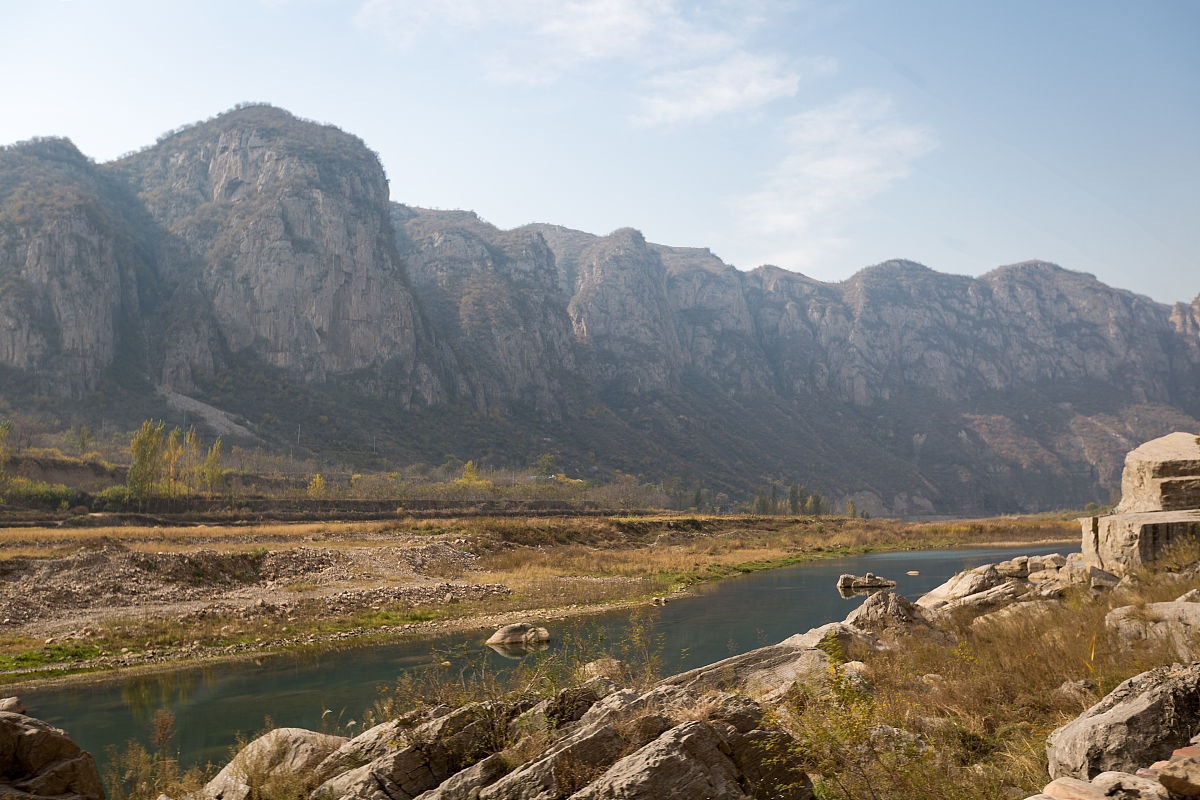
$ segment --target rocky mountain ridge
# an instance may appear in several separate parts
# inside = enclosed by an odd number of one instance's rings
[[[61,414],[95,414],[96,398],[122,395],[124,410],[155,413],[155,386],[231,411],[267,442],[293,437],[297,424],[312,430],[310,449],[358,459],[367,440],[394,463],[456,456],[519,465],[550,451],[577,475],[617,469],[738,494],[764,482],[801,483],[875,513],[983,512],[1058,507],[1105,499],[1130,444],[1200,422],[1200,299],[1170,307],[1043,261],[1002,267],[978,278],[940,274],[910,261],[887,261],[834,285],[769,266],[742,273],[706,250],[655,245],[630,228],[601,237],[542,223],[502,232],[469,212],[425,210],[392,203],[379,159],[355,137],[269,107],[251,105],[172,133],[151,147],[108,164],[92,164],[66,140],[41,140],[0,150],[0,393],[11,408],[27,408],[32,397],[55,398]]]

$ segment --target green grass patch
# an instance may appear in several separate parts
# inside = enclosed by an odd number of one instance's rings
[[[47,645],[36,649],[24,651],[11,656],[0,657],[0,670],[9,670],[24,669],[46,665],[85,660],[98,656],[101,652],[101,648],[93,644],[71,642]]]

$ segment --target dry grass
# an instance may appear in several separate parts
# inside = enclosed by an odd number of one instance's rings
[[[1112,608],[1170,600],[1200,585],[1200,577],[1182,577],[1171,570],[1144,573],[1142,583],[1134,590],[1109,593],[1096,598],[1083,590],[1068,597],[1063,608],[1018,615],[981,627],[955,626],[951,643],[914,638],[880,654],[858,652],[836,655],[866,661],[872,688],[865,692],[835,666],[829,694],[798,692],[784,710],[780,720],[802,742],[796,754],[808,769],[824,775],[825,797],[853,800],[880,798],[899,800],[946,796],[987,799],[1004,796],[1005,787],[1016,787],[1026,794],[1035,794],[1047,782],[1045,740],[1051,731],[1078,715],[1128,677],[1179,659],[1166,643],[1142,642],[1132,646],[1105,628],[1104,617]],[[879,724],[920,734],[928,750],[880,740]],[[1075,693],[1058,691],[1066,681],[1092,681],[1095,688]]]

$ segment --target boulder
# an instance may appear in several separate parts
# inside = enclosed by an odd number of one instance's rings
[[[1172,757],[1167,764],[1159,768],[1157,772],[1157,780],[1170,791],[1176,795],[1187,798],[1200,797],[1200,759],[1194,756]]]
[[[557,729],[577,720],[599,700],[618,690],[616,686],[609,678],[599,677],[580,685],[564,688],[553,697],[541,701],[512,720],[509,732],[516,738],[533,731],[548,731]]]
[[[736,690],[752,694],[759,693],[782,694],[796,681],[823,680],[827,673],[829,661],[827,655],[819,649],[802,647],[782,643],[757,649],[682,673],[662,679],[658,685],[680,687],[696,693],[712,690]]]
[[[796,634],[783,640],[780,644],[804,648],[816,648],[824,643],[834,643],[844,654],[851,647],[863,647],[873,651],[879,651],[884,648],[876,634],[858,628],[845,622],[832,622],[811,629],[803,634]]]
[[[253,792],[257,797],[264,793],[269,795],[283,785],[311,780],[314,768],[348,740],[344,737],[328,735],[298,728],[279,728],[270,731],[246,745],[217,775],[195,795],[199,798],[208,798],[212,800],[246,800]]]
[[[491,645],[527,645],[532,643],[545,642],[549,641],[550,635],[547,629],[523,622],[502,626],[487,639],[486,644]]]
[[[856,576],[852,574],[842,574],[837,581],[837,588],[842,589],[864,589],[891,588],[896,586],[896,581],[880,577],[869,572],[862,576]]]
[[[314,778],[318,784],[323,782],[336,775],[374,760],[397,748],[404,734],[398,721],[392,720],[372,727],[341,745],[314,768]]]
[[[581,727],[557,742],[539,756],[514,770],[480,792],[478,800],[556,800],[571,795],[591,782],[603,772],[605,768],[620,756],[625,746],[625,740],[611,724],[597,723]]]
[[[872,595],[846,617],[844,623],[856,629],[873,632],[911,632],[918,629],[930,630],[930,623],[923,609],[912,603],[896,592],[885,589]]]
[[[1030,574],[1032,558],[1025,556],[1019,556],[1007,561],[997,563],[995,566],[998,573],[1005,578],[1025,578]],[[1040,562],[1032,562],[1036,564],[1036,568],[1040,568]]]
[[[494,783],[509,771],[508,761],[498,753],[487,757],[468,768],[454,774],[438,786],[417,796],[414,800],[476,800],[481,789]]]
[[[9,712],[14,712],[20,714],[25,714],[26,710],[19,698],[15,696],[0,699],[0,711]]]
[[[1169,756],[1173,749],[1186,742],[1200,724],[1200,663],[1189,666],[1159,667],[1128,679],[1080,716],[1054,731],[1046,741],[1050,776],[1088,779],[1106,771],[1134,772],[1141,766]]]
[[[1156,561],[1173,541],[1200,538],[1200,443],[1192,433],[1176,432],[1144,444],[1127,454],[1122,477],[1122,498],[1113,515],[1081,518],[1083,554],[1087,563],[1120,575],[1132,569]]]
[[[626,800],[659,800],[663,798],[708,798],[712,800],[745,800],[750,796],[780,798],[784,800],[812,800],[812,784],[804,773],[787,767],[779,755],[791,740],[782,732],[755,730],[740,734],[703,721],[689,721],[673,727],[633,753],[617,761],[593,781],[571,795],[572,800],[597,800],[615,798]]]
[[[1142,607],[1134,606],[1124,606],[1112,610],[1105,617],[1105,626],[1117,634],[1124,643],[1131,644],[1144,641],[1152,644],[1163,643],[1169,646],[1175,655],[1182,660],[1191,661],[1200,649],[1196,646],[1200,638],[1200,603],[1174,601],[1148,604]]]
[[[1103,790],[1088,782],[1070,777],[1062,777],[1054,780],[1044,788],[1042,794],[1055,800],[1110,800],[1110,796]]]
[[[656,800],[673,796],[691,798],[727,798],[740,800],[746,796],[738,782],[740,772],[732,759],[732,752],[728,742],[710,725],[704,722],[694,721],[676,726],[632,754],[619,760],[593,781],[589,781],[572,795],[573,800],[597,800],[620,797],[624,800]]]
[[[1121,499],[1115,511],[1120,514],[1191,509],[1200,508],[1200,443],[1194,433],[1175,432],[1142,444],[1126,455],[1122,476]]]
[[[103,800],[104,794],[99,774],[92,756],[75,745],[64,731],[41,721],[13,711],[0,711],[0,782],[0,798],[54,798],[58,800]]]
[[[938,607],[934,612],[939,616],[945,616],[954,613],[965,612],[971,614],[978,614],[1012,605],[1031,593],[1033,585],[1026,581],[1010,580],[973,594],[954,599]]]
[[[1124,772],[1109,771],[1101,774],[1092,779],[1091,784],[1104,792],[1106,798],[1126,798],[1130,800],[1170,800],[1166,787],[1158,781]]]
[[[983,565],[957,574],[918,599],[915,604],[927,610],[936,610],[950,602],[984,591],[1005,582],[1006,578],[997,570],[995,565]]]
[[[311,800],[395,800],[399,798],[411,798],[438,786],[458,771],[461,764],[454,759],[444,746],[436,742],[405,745],[383,755],[368,763],[334,775],[316,788],[310,795]]]

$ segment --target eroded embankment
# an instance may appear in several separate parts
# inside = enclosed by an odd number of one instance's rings
[[[652,518],[489,518],[224,527],[0,530],[0,658],[0,669],[9,682],[74,672],[221,657],[368,635],[398,636],[488,626],[519,612],[537,611],[543,618],[590,612],[620,604],[643,602],[704,580],[826,556],[889,549],[1067,538],[1072,525],[1058,516],[918,525],[890,521],[836,518],[656,517]]]

